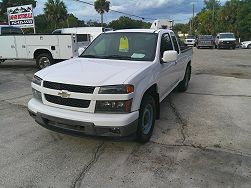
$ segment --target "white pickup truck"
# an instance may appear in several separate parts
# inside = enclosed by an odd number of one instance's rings
[[[0,35],[0,62],[4,62],[4,60],[12,59],[36,59],[37,68],[42,69],[50,65],[59,60],[64,60],[69,59],[73,57],[78,56],[78,49],[77,45],[76,36],[67,34],[68,35],[42,35],[39,34],[35,35]]]
[[[137,30],[121,30],[104,33],[95,39],[79,57],[49,67],[35,73],[32,84],[33,98],[29,101],[28,106],[29,112],[36,122],[48,129],[63,133],[77,135],[89,135],[123,137],[136,135],[137,140],[141,142],[147,142],[151,137],[156,119],[158,119],[160,114],[160,103],[176,86],[181,91],[186,91],[190,79],[191,71],[191,65],[192,49],[188,47],[181,49],[175,35],[172,30],[162,29],[158,30],[152,29],[139,29]]]

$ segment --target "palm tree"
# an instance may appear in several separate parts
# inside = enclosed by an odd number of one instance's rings
[[[59,0],[49,0],[45,3],[44,12],[45,16],[48,22],[50,22],[54,24],[56,30],[56,28],[58,23],[59,23],[67,19],[67,10],[66,6],[63,1]]]
[[[94,4],[96,12],[97,11],[100,15],[101,13],[101,25],[103,28],[103,15],[105,12],[109,12],[110,8],[110,2],[107,0],[96,0]]]

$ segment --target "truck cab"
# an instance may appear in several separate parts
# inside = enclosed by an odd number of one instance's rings
[[[215,41],[216,48],[220,49],[223,48],[230,48],[235,49],[236,47],[236,39],[234,33],[220,33],[218,34],[217,35]]]

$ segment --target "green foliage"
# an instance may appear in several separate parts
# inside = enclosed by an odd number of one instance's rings
[[[125,16],[123,16],[118,19],[119,20],[114,20],[109,23],[108,26],[109,27],[117,30],[118,29],[131,29],[146,28],[150,28],[151,24],[152,23],[147,23],[140,20],[135,20]]]
[[[12,7],[16,6],[25,5],[32,4],[35,9],[36,5],[36,2],[38,1],[34,0],[17,0],[19,1],[15,0],[2,0],[2,2],[0,2],[0,22],[6,22],[8,21],[6,12],[8,7]]]
[[[58,25],[59,25],[67,19],[67,11],[66,6],[63,1],[59,0],[48,0],[45,4],[44,11],[44,15],[46,19],[50,24],[54,25],[55,30],[56,29]]]
[[[241,37],[242,40],[251,40],[251,0],[231,0],[226,2],[225,5],[221,6],[220,5],[219,1],[211,0],[207,0],[209,1],[205,1],[205,8],[201,12],[197,14],[193,20],[194,24],[194,29],[198,35],[205,34],[211,34],[215,35],[220,32],[234,32],[237,37]],[[214,9],[212,5],[215,1],[215,5]]]
[[[213,10],[216,9],[214,10],[220,9],[221,5],[219,0],[204,0],[204,5],[205,3],[204,10]]]
[[[109,11],[110,7],[110,2],[106,0],[96,0],[94,3],[95,10],[100,14],[104,14],[104,13]]]
[[[101,15],[101,24],[103,27],[103,15],[105,12],[109,12],[110,8],[110,2],[106,0],[96,0],[94,3],[95,10]]]
[[[48,23],[44,14],[43,14],[35,17],[36,29],[37,33],[53,33],[51,32],[55,30],[55,28],[53,24],[48,24]],[[62,22],[61,22],[58,24],[56,29],[60,28],[75,27],[85,27],[87,26],[84,21],[80,20],[77,18],[72,14],[68,14],[67,19]]]
[[[176,33],[180,32],[184,34],[189,32],[189,28],[190,30],[189,25],[190,24],[186,24],[179,23],[175,24],[172,30]]]

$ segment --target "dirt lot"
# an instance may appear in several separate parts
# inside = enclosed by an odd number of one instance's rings
[[[30,82],[32,75],[36,70],[34,63],[30,62],[6,62],[0,66],[0,178],[0,187],[109,187],[202,187],[251,188],[251,76],[251,50],[220,50],[194,49],[193,68],[193,74],[189,89],[186,93],[178,93],[174,92],[161,103],[161,119],[156,124],[153,136],[150,142],[146,144],[141,144],[131,141],[117,141],[98,138],[78,138],[52,132],[39,126],[29,116],[27,110],[27,103],[31,96]]]

